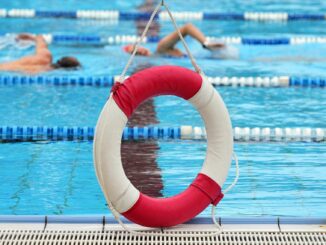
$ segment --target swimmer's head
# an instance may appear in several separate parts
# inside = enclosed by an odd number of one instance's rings
[[[52,64],[52,67],[55,69],[69,69],[74,70],[80,68],[81,66],[80,62],[74,57],[63,57],[58,60],[57,61],[56,63]]]
[[[139,46],[137,50],[136,55],[145,56],[150,56],[151,54],[149,50],[144,47],[140,46]],[[124,45],[123,50],[131,55],[134,50],[134,45],[130,44],[125,46]]]

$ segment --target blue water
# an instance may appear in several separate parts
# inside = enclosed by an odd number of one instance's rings
[[[0,214],[108,214],[108,210],[94,173],[91,142],[49,142],[39,143],[0,144]],[[235,150],[239,156],[241,175],[238,185],[221,202],[218,211],[221,216],[309,216],[318,217],[326,215],[326,156],[325,143],[300,143],[276,144],[235,144]],[[109,88],[81,87],[61,87],[32,85],[0,87],[0,125],[95,126],[97,118],[108,96]],[[326,127],[326,94],[324,89],[288,88],[284,89],[242,88],[226,88],[218,88],[229,110],[233,126],[244,127]],[[122,153],[128,176],[141,191],[156,196],[171,196],[186,188],[200,169],[205,156],[206,145],[204,141],[149,141],[145,142],[130,142],[123,144]],[[286,75],[326,77],[326,63],[322,61],[304,61],[299,57],[320,58],[326,60],[326,45],[270,46],[237,46],[240,51],[240,60],[208,60],[209,55],[196,41],[186,38],[200,65],[208,76],[267,76]],[[0,33],[14,32],[96,34],[105,36],[121,34],[138,34],[133,21],[117,22],[56,19],[0,19]],[[263,23],[231,21],[196,21],[196,25],[206,34],[212,36],[226,35],[231,36],[273,37],[303,35],[324,35],[326,23],[321,21],[313,22],[306,21],[282,23]],[[46,75],[110,75],[120,73],[129,56],[121,52],[121,46],[92,47],[53,45],[49,46],[55,58],[68,54],[77,56],[83,64],[83,69],[71,72],[55,71]],[[184,1],[167,1],[173,10],[195,10],[225,12],[260,11],[317,12],[326,11],[326,4],[322,1],[262,1],[252,4],[241,1],[219,1],[218,7],[213,1],[190,0],[185,7]],[[171,126],[188,125],[203,126],[199,114],[186,102],[173,96],[157,97],[146,109],[137,110],[139,117],[131,120],[130,125],[148,125]],[[57,1],[49,3],[28,0],[7,2],[1,6],[7,8],[34,8],[48,10],[63,10],[111,8],[132,11],[143,1]],[[192,68],[188,59],[149,58],[137,57],[130,71],[140,66],[172,64]],[[34,52],[33,46],[22,50],[12,45],[0,50],[0,62],[12,60]],[[160,37],[168,33],[174,28],[169,22],[162,22],[159,31]],[[279,57],[297,57],[296,61],[280,61]],[[263,62],[258,59],[275,57],[274,62]],[[233,166],[226,185],[235,177]],[[155,44],[148,44],[148,48],[155,50]],[[200,215],[205,216],[209,214],[207,210]]]
[[[0,148],[1,178],[0,192],[1,198],[0,206],[1,214],[99,214],[108,213],[103,196],[97,182],[92,163],[92,143],[73,143],[61,142],[59,143],[37,144],[3,144]],[[237,144],[235,148],[240,160],[241,176],[238,184],[223,200],[219,206],[219,214],[226,216],[271,216],[275,215],[288,216],[312,216],[317,217],[325,215],[324,203],[326,194],[325,173],[325,144]],[[164,186],[162,193],[166,196],[173,195],[186,188],[196,175],[200,168],[205,155],[205,145],[192,142],[175,142],[159,142],[160,149],[157,155],[159,170],[162,175]],[[234,176],[234,169],[232,168],[226,185],[230,183]],[[140,166],[140,171],[145,171],[144,166]],[[209,215],[208,210],[201,215]],[[137,152],[132,152],[131,157],[135,156]],[[147,188],[141,185],[140,188]]]

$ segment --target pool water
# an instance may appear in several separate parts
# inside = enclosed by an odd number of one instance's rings
[[[30,143],[0,144],[0,214],[109,214],[108,209],[94,172],[92,153],[92,142],[44,142]],[[326,152],[325,143],[244,143],[234,145],[240,162],[240,179],[235,188],[227,194],[218,207],[218,214],[222,216],[285,216],[320,217],[326,215]],[[0,86],[0,125],[55,126],[95,126],[99,114],[109,94],[109,88],[83,87],[62,87],[34,85],[30,86]],[[240,88],[222,87],[217,89],[226,103],[234,127],[326,127],[326,89],[282,88]],[[157,141],[124,142],[122,146],[122,159],[128,176],[136,187],[146,194],[159,197],[175,195],[187,187],[199,171],[205,156],[206,142],[202,141],[161,140]],[[240,60],[214,60],[209,58],[209,53],[193,40],[186,38],[200,66],[208,76],[273,76],[286,75],[316,77],[326,77],[326,44],[311,44],[292,46],[236,46],[240,52]],[[135,21],[118,22],[57,19],[0,19],[0,33],[16,33],[23,32],[65,34],[134,35],[138,33]],[[232,21],[195,21],[194,23],[208,36],[285,37],[303,35],[324,35],[326,21],[272,22],[265,23]],[[55,71],[43,75],[115,75],[121,72],[128,58],[119,45],[102,46],[50,45],[55,59],[65,55],[74,55],[81,60],[84,69],[69,72]],[[187,102],[173,96],[163,96],[147,102],[138,109],[135,116],[129,122],[130,126],[156,125],[173,127],[183,125],[204,126],[200,116]],[[190,0],[185,7],[184,1],[168,1],[172,10],[194,10],[224,12],[267,11],[318,12],[326,10],[326,4],[322,1],[283,1],[279,3],[265,0],[253,5],[239,1],[220,1],[217,7],[213,1]],[[144,1],[82,1],[57,1],[46,4],[42,1],[19,1],[5,2],[2,8],[33,8],[47,10],[103,9],[134,10]],[[129,74],[140,67],[172,64],[192,68],[189,59],[177,59],[136,57]],[[11,45],[0,49],[0,63],[33,53],[34,47],[21,48]],[[157,31],[161,37],[173,30],[170,22],[160,22]],[[235,169],[233,165],[225,187],[233,181]],[[155,44],[147,44],[148,49],[155,50]],[[200,216],[209,216],[209,210],[205,210]],[[274,61],[265,61],[271,57]]]
[[[1,175],[2,183],[0,187],[1,199],[0,206],[1,214],[107,214],[108,210],[96,179],[92,162],[92,143],[84,143],[59,142],[55,143],[32,144],[28,143],[16,144],[5,144],[0,147]],[[239,157],[240,163],[241,176],[237,185],[222,201],[218,207],[218,215],[229,216],[307,216],[318,217],[326,215],[323,207],[325,198],[325,165],[323,161],[326,157],[324,146],[320,144],[296,144],[236,144],[235,149]],[[174,195],[187,187],[200,169],[204,158],[205,150],[205,144],[190,142],[171,142],[158,142],[158,148],[155,152],[155,142],[148,142],[130,149],[126,152],[129,163],[137,166],[129,166],[128,170],[129,174],[134,179],[133,183],[144,193],[168,196]],[[145,154],[154,151],[157,165],[155,170],[151,161],[146,159],[154,156]],[[234,177],[234,168],[232,168],[226,185],[230,183]],[[137,157],[139,152],[134,149],[142,148],[142,155]],[[206,210],[201,216],[208,216],[210,210]],[[146,176],[148,179],[137,178]],[[135,172],[130,173],[131,168]],[[149,168],[151,172],[147,173]]]

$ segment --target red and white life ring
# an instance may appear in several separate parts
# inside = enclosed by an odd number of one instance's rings
[[[118,212],[130,220],[138,224],[149,227],[168,227],[183,223],[194,217],[206,208],[211,203],[215,205],[223,198],[221,188],[226,179],[231,162],[233,146],[232,128],[228,112],[221,98],[212,86],[200,75],[185,68],[174,66],[159,66],[143,70],[131,76],[122,83],[114,86],[110,97],[102,111],[97,124],[94,142],[94,161],[98,179],[106,198]],[[204,121],[207,134],[207,153],[202,169],[190,186],[183,192],[175,196],[166,198],[154,198],[145,195],[135,188],[126,176],[122,165],[120,151],[122,134],[128,119],[139,104],[148,98],[159,95],[174,95],[187,100],[197,108]]]

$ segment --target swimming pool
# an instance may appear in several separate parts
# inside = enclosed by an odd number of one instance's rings
[[[1,183],[0,188],[0,214],[105,214],[109,212],[94,173],[92,161],[92,142],[45,142],[41,143],[0,144]],[[240,160],[241,177],[237,186],[220,204],[218,211],[220,216],[325,216],[326,185],[325,181],[326,167],[325,143],[245,143],[234,145]],[[109,88],[34,85],[30,86],[0,86],[0,111],[3,115],[0,119],[0,125],[95,126],[98,115],[108,96]],[[315,88],[235,88],[223,87],[218,89],[230,112],[233,126],[242,127],[326,127],[325,89]],[[200,141],[159,140],[157,141],[125,142],[122,147],[124,164],[131,180],[143,192],[156,196],[171,196],[186,188],[199,170],[205,155],[205,143]],[[288,56],[304,56],[326,58],[326,44],[309,44],[297,46],[240,46],[240,60],[208,60],[208,54],[194,41],[187,39],[200,65],[208,76],[271,76],[282,75],[326,77],[324,62],[281,61],[261,62],[257,58]],[[134,21],[122,21],[118,22],[60,19],[0,19],[0,33],[17,32],[50,33],[69,34],[67,33],[110,35],[137,34]],[[231,35],[254,37],[269,36],[322,35],[326,22],[312,22],[306,21],[283,23],[264,23],[228,21],[194,21],[196,25],[210,36]],[[69,74],[90,76],[119,74],[128,58],[119,45],[108,46],[52,45],[51,50],[56,58],[66,54],[78,56],[83,65],[83,69]],[[182,125],[203,126],[200,116],[189,104],[172,96],[156,98],[137,111],[138,116],[131,121],[130,125],[178,126]],[[318,0],[314,5],[301,5],[300,1],[290,1],[281,5],[273,4],[252,7],[245,4],[231,4],[226,0],[217,7],[208,5],[202,6],[198,0],[192,0],[187,10],[241,11],[263,10],[272,11],[321,11],[326,9],[325,4]],[[149,58],[137,57],[131,71],[140,66],[173,64],[192,68],[188,59]],[[92,3],[84,1],[77,9],[92,9],[109,8],[134,10],[142,1],[108,3],[103,1]],[[32,52],[33,48],[21,49],[11,46],[0,50],[0,62],[10,60]],[[59,2],[47,7],[42,2],[24,1],[25,8],[62,9]],[[173,30],[170,22],[162,22],[158,34],[162,36]],[[185,6],[171,0],[170,7],[175,10],[184,10]],[[65,8],[75,11],[76,1],[69,1]],[[6,3],[6,8],[22,7],[15,1]],[[60,70],[46,75],[69,75]],[[235,175],[232,168],[228,180],[229,184]],[[208,209],[200,215],[210,215]],[[147,44],[153,50],[156,44]]]

